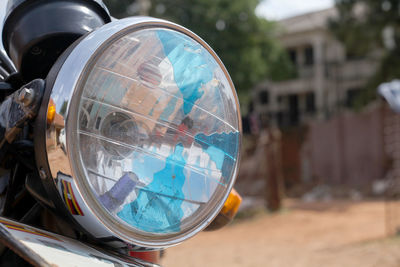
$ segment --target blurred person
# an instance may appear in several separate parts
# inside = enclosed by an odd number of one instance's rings
[[[254,135],[259,135],[260,133],[260,126],[259,115],[255,110],[253,101],[250,101],[249,106],[248,116],[249,123],[250,133]]]

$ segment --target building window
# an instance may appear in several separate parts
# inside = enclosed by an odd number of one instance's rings
[[[298,95],[289,95],[289,122],[291,126],[295,126],[298,125],[300,117],[299,110],[299,106]]]
[[[261,91],[259,94],[260,103],[263,104],[268,104],[269,102],[269,95],[268,91]]]
[[[295,49],[288,49],[288,52],[287,50],[289,58],[294,65],[297,65],[297,53]]]
[[[354,88],[347,90],[346,95],[346,107],[351,108],[355,107],[356,104],[358,100],[361,95],[362,91],[362,89],[358,88]]]
[[[313,47],[309,46],[310,47],[306,47],[304,51],[305,59],[305,65],[309,66],[314,64],[314,54]]]
[[[351,61],[357,60],[361,60],[361,59],[365,58],[366,55],[362,53],[357,53],[353,51],[346,50],[346,60]]]
[[[313,93],[307,93],[306,96],[306,112],[309,113],[315,113],[316,109],[315,102],[315,94]]]

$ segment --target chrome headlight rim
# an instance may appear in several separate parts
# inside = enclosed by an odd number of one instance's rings
[[[238,164],[235,165],[232,179],[224,195],[219,199],[212,213],[202,214],[202,223],[185,231],[167,235],[152,234],[138,230],[133,231],[127,227],[119,225],[115,218],[110,215],[94,196],[89,184],[85,176],[85,171],[78,161],[80,156],[78,144],[72,140],[77,140],[76,126],[78,119],[78,107],[81,100],[80,96],[83,91],[81,87],[87,78],[87,72],[96,62],[99,55],[115,40],[128,33],[150,28],[162,28],[180,32],[202,45],[215,60],[223,71],[233,91],[234,86],[227,71],[222,62],[211,48],[199,37],[187,29],[173,23],[148,17],[135,17],[113,22],[104,26],[80,40],[66,58],[56,75],[49,98],[55,100],[58,113],[67,99],[64,121],[66,133],[66,151],[62,157],[62,162],[71,169],[60,172],[70,175],[76,184],[78,190],[88,208],[102,225],[112,234],[123,241],[145,247],[165,247],[177,244],[191,237],[202,230],[215,218],[222,207],[232,188],[238,172]],[[49,176],[55,185],[57,176],[60,171],[58,163],[51,159],[47,159],[49,170]],[[47,138],[46,143],[46,158],[51,146]],[[238,110],[238,126],[241,133],[241,118]],[[237,108],[239,104],[236,94],[234,94]],[[239,148],[242,138],[239,134]],[[238,162],[241,153],[238,153]],[[46,112],[50,105],[49,101]]]

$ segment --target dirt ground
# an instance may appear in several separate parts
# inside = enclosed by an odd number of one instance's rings
[[[216,232],[204,232],[178,246],[168,249],[162,262],[162,266],[272,266],[283,267],[358,266],[400,267],[400,237],[387,237],[385,219],[385,203],[378,201],[365,201],[361,202],[339,201],[309,204],[295,201],[287,201],[284,211],[273,215],[261,212],[256,217],[235,223]]]

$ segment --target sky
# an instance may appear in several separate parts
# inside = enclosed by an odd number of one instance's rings
[[[334,0],[264,0],[259,5],[256,10],[257,15],[266,18],[270,20],[277,20],[285,18],[310,12],[328,8],[334,6]]]

